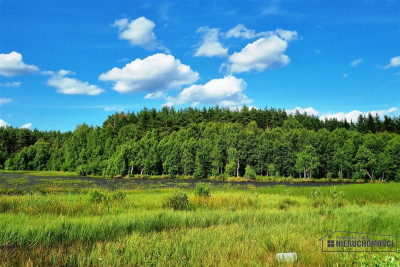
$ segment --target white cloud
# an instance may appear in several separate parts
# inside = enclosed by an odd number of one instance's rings
[[[219,29],[211,29],[207,27],[200,27],[197,31],[197,33],[201,33],[203,34],[202,38],[202,42],[200,46],[198,48],[194,55],[195,56],[199,57],[200,56],[208,57],[219,56],[223,56],[227,55],[228,49],[223,47],[219,40]]]
[[[400,65],[400,56],[395,57],[391,58],[390,63],[387,65],[382,67],[383,69],[387,69],[393,67],[399,67]]]
[[[68,94],[72,94],[77,95],[75,94],[88,95],[98,95],[106,91],[95,85],[92,85],[87,82],[84,82],[77,79],[73,78],[66,77],[67,75],[74,74],[69,71],[61,70],[57,72],[46,72],[51,75],[47,82],[48,85],[57,88],[57,93]]]
[[[308,113],[306,114],[308,115],[312,115],[317,116],[319,112],[313,108],[311,107],[305,108],[297,107],[291,110],[287,110],[287,113],[291,114],[295,114],[297,110],[300,114]]]
[[[119,38],[124,40],[128,40],[131,45],[136,46],[141,46],[147,49],[152,50],[156,48],[164,50],[169,54],[169,50],[163,46],[157,43],[156,36],[153,31],[155,26],[154,22],[144,17],[140,17],[136,19],[131,21],[130,22],[127,18],[116,20],[113,25],[114,27],[118,27],[119,33]]]
[[[360,111],[356,110],[351,111],[347,113],[339,112],[340,113],[329,114],[331,113],[321,115],[320,118],[321,120],[330,119],[336,118],[337,120],[341,121],[345,119],[349,122],[352,121],[353,123],[357,122],[357,118],[361,115],[365,115],[366,117],[370,112],[374,117],[377,113],[381,118],[385,115],[391,115],[399,110],[398,109],[397,107],[393,107],[387,110],[376,110],[365,112],[364,113]]]
[[[288,46],[288,41],[292,40],[297,33],[293,32],[292,35],[286,32],[282,32],[278,35],[274,34],[268,37],[261,38],[252,43],[247,44],[240,52],[236,52],[229,57],[230,64],[227,66],[231,73],[247,72],[251,70],[262,71],[267,68],[274,69],[282,67],[288,64],[290,60],[288,56],[284,54]]]
[[[297,31],[292,31],[280,29],[278,29],[275,31],[278,35],[278,36],[284,40],[289,42],[290,41],[297,39],[298,33],[297,35]]]
[[[256,33],[255,30],[249,29],[247,29],[244,25],[240,24],[238,24],[233,28],[229,30],[226,34],[227,39],[228,38],[232,38],[232,37],[236,38],[240,38],[251,39],[258,37],[263,36],[264,33]]]
[[[141,91],[152,93],[180,87],[181,86],[187,84],[191,84],[198,80],[199,74],[191,70],[190,66],[182,64],[179,59],[175,59],[174,56],[158,53],[143,59],[136,59],[122,68],[118,68],[116,67],[107,72],[100,75],[99,79],[103,81],[113,81],[114,85],[113,89],[122,93],[133,93]]]
[[[23,125],[22,124],[21,128],[26,129],[31,129],[32,127],[32,123],[27,123]]]
[[[291,31],[280,29],[274,30],[276,31],[258,32],[258,34],[255,30],[246,28],[243,24],[238,24],[233,28],[229,30],[226,34],[226,38],[233,38],[231,37],[238,38],[251,39],[261,37],[270,37],[276,35],[280,37],[282,39],[287,41],[291,41],[297,38],[297,32],[295,31]]]
[[[158,92],[150,93],[146,94],[145,99],[157,99],[164,98],[166,97],[166,93],[161,91],[156,91]]]
[[[104,111],[115,111],[122,112],[124,109],[120,107],[106,107],[105,106]]]
[[[14,76],[27,74],[35,72],[39,70],[37,66],[25,64],[22,59],[22,55],[19,53],[14,51],[8,54],[0,54],[0,75],[11,77]]]
[[[0,127],[5,127],[9,125],[7,122],[1,119],[0,120]]]
[[[349,76],[348,73],[344,73],[343,76],[343,78],[347,78]]]
[[[3,87],[13,87],[15,88],[20,86],[21,84],[21,82],[6,82],[4,83],[0,83],[0,86]]]
[[[0,98],[0,106],[4,105],[2,104],[7,104],[12,102],[12,99],[8,98]]]
[[[253,101],[247,97],[243,92],[247,86],[246,82],[243,80],[230,75],[223,78],[218,79],[214,79],[210,81],[203,85],[193,85],[189,87],[184,89],[175,97],[167,97],[168,103],[165,105],[177,105],[181,104],[190,103],[193,105],[196,105],[200,103],[207,104],[217,104],[221,106],[232,107],[236,106],[240,106],[251,103]]]
[[[363,59],[360,58],[360,59],[353,60],[350,64],[350,66],[355,67],[359,65],[359,64],[363,62]]]

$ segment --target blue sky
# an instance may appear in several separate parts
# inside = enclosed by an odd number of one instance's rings
[[[176,107],[221,105],[236,108],[244,104],[258,108],[271,107],[293,110],[297,108],[322,117],[353,118],[369,111],[398,117],[400,105],[400,1],[176,1],[54,1],[0,1],[0,126],[28,127],[43,130],[74,130],[77,124],[101,125],[108,115],[120,110],[137,111],[145,107],[160,109],[164,105],[172,105]]]

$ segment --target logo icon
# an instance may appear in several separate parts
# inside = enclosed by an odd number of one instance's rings
[[[377,234],[364,233],[341,231],[327,231],[327,234],[318,240],[321,241],[322,252],[397,252],[397,236]]]

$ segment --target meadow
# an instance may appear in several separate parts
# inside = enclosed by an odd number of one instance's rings
[[[195,188],[184,185],[180,188],[142,187],[105,189],[92,184],[73,184],[66,178],[55,178],[55,184],[44,183],[23,191],[14,190],[23,182],[0,186],[0,266],[7,266],[218,266],[284,266],[289,264],[276,261],[275,254],[281,252],[297,252],[298,260],[295,266],[381,266],[399,266],[398,253],[354,253],[346,251],[337,253],[322,253],[319,239],[329,230],[374,233],[400,236],[400,183],[356,184],[315,187],[291,187],[282,185],[270,187],[201,184]],[[10,180],[3,172],[2,179]]]

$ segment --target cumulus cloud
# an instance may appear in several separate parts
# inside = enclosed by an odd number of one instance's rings
[[[298,33],[297,35],[297,31],[292,31],[280,29],[278,29],[274,32],[276,32],[278,36],[284,40],[289,42],[290,41],[297,39]]]
[[[243,92],[247,86],[246,82],[242,79],[239,79],[230,75],[223,78],[218,79],[214,79],[210,81],[203,85],[193,85],[189,87],[184,89],[175,97],[167,97],[168,103],[165,105],[178,105],[187,103],[191,103],[193,105],[198,105],[199,103],[206,104],[217,104],[221,106],[231,107],[240,106],[251,103],[253,101],[247,97]]]
[[[304,114],[317,116],[319,112],[318,111],[311,107],[305,108],[297,107],[291,110],[287,110],[287,113],[291,114],[295,114],[297,111],[301,114]]]
[[[40,69],[36,66],[32,65],[28,65],[23,62],[22,55],[19,53],[14,51],[8,54],[0,54],[0,75],[11,77],[14,76],[27,74],[35,72],[39,70]]]
[[[23,129],[31,129],[32,127],[32,123],[27,123],[23,125],[20,127]]]
[[[210,57],[219,56],[223,56],[227,55],[228,49],[223,47],[219,40],[219,29],[211,29],[207,27],[200,27],[197,31],[197,33],[201,33],[203,34],[202,38],[202,42],[201,44],[197,49],[197,50],[194,55],[195,56],[200,57],[198,56]]]
[[[12,102],[12,99],[8,98],[0,98],[0,106],[4,105],[2,104],[7,104]]]
[[[361,115],[365,115],[366,117],[370,112],[374,117],[376,113],[377,114],[381,117],[385,115],[392,115],[399,110],[398,109],[397,107],[393,107],[387,110],[376,110],[365,112],[364,113],[360,111],[356,110],[351,111],[347,113],[345,113],[341,112],[332,114],[328,113],[329,114],[324,114],[319,118],[322,120],[328,119],[332,119],[334,118],[342,122],[345,118],[348,122],[352,121],[353,122],[357,122],[357,118]]]
[[[4,83],[0,83],[0,86],[3,87],[12,87],[16,88],[20,86],[21,84],[21,82],[6,82]]]
[[[232,73],[248,72],[252,70],[261,71],[265,70],[267,68],[272,69],[276,69],[287,65],[290,61],[289,57],[284,54],[288,46],[288,41],[294,38],[295,34],[281,33],[280,36],[274,34],[268,37],[261,38],[252,43],[247,44],[240,52],[236,52],[229,57],[228,69]]]
[[[350,66],[355,67],[356,67],[361,63],[363,62],[363,59],[360,58],[360,59],[353,60],[350,64]]]
[[[118,28],[119,32],[119,38],[123,40],[128,40],[131,45],[136,46],[141,46],[147,49],[152,50],[156,48],[164,50],[167,52],[169,52],[167,48],[157,43],[156,36],[153,31],[155,27],[155,23],[152,21],[144,17],[140,17],[136,19],[131,21],[127,18],[119,19],[114,22],[113,26]]]
[[[1,119],[0,120],[0,127],[5,127],[9,125],[7,122]]]
[[[390,63],[387,65],[380,68],[386,69],[394,67],[399,67],[400,65],[400,56],[395,57],[391,58]]]
[[[191,84],[198,80],[199,74],[191,69],[190,66],[182,64],[179,59],[175,59],[175,56],[158,53],[143,59],[136,59],[122,68],[118,68],[116,67],[107,72],[100,75],[99,79],[103,81],[110,81],[114,82],[113,90],[123,93],[133,93],[141,91],[149,93],[155,93],[159,91],[164,91],[169,89],[178,88],[183,85],[187,84]]]
[[[48,85],[57,88],[57,93],[79,95],[98,95],[106,91],[95,85],[92,85],[87,82],[84,82],[74,78],[67,77],[65,76],[73,74],[69,71],[65,70],[61,70],[57,72],[46,72],[51,75],[47,82]]]

